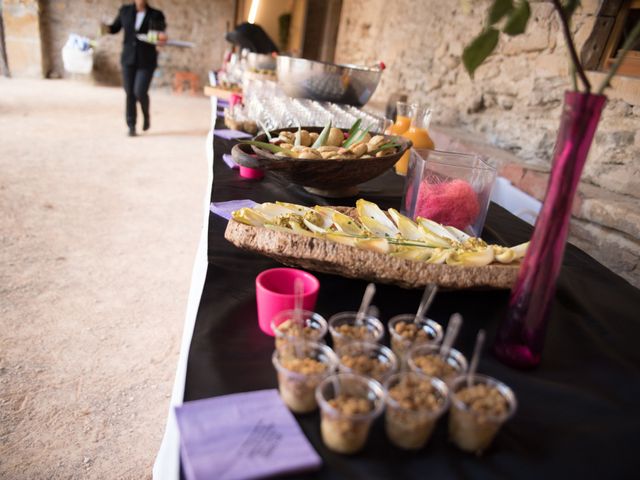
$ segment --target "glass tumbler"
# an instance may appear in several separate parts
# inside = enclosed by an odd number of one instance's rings
[[[421,217],[429,219],[446,226],[452,226],[476,237],[480,236],[485,221],[491,194],[497,175],[496,169],[478,155],[423,149],[413,150],[411,152],[402,203],[403,213],[412,218]]]

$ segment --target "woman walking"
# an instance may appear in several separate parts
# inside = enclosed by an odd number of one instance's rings
[[[150,126],[149,97],[148,92],[154,71],[157,66],[157,52],[156,45],[142,41],[137,38],[137,34],[147,34],[151,30],[164,33],[166,26],[164,14],[159,10],[150,7],[145,0],[135,0],[134,4],[123,5],[111,25],[102,24],[101,32],[114,34],[124,29],[123,48],[121,58],[123,84],[126,95],[126,120],[129,130],[129,136],[136,136],[136,120],[137,116],[136,101],[140,103],[143,116],[143,130],[148,130]],[[162,44],[166,39],[166,35],[160,34],[158,43]]]

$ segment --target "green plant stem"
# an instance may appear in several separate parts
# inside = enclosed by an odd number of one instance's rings
[[[624,44],[621,52],[619,56],[613,66],[612,66],[604,80],[598,89],[597,94],[603,94],[604,90],[608,87],[610,82],[612,78],[616,73],[620,66],[624,58],[634,43],[636,39],[640,36],[640,22],[638,22],[633,29],[631,33],[627,38]]]
[[[573,65],[584,86],[587,93],[589,93],[591,89],[591,85],[586,75],[578,57],[576,49],[571,34],[568,21],[563,8],[559,0],[552,0],[552,4],[553,4],[560,17],[561,22],[564,35]]]

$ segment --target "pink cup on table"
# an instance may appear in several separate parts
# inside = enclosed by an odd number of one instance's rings
[[[259,180],[263,178],[265,173],[261,170],[247,167],[245,167],[241,165],[239,167],[240,175],[244,178]]]
[[[256,278],[256,295],[259,326],[262,331],[270,336],[274,335],[271,326],[271,322],[275,315],[282,311],[294,308],[294,283],[297,278],[302,278],[304,288],[303,309],[313,311],[314,309],[320,284],[317,278],[304,271],[291,268],[275,268],[261,272]]]

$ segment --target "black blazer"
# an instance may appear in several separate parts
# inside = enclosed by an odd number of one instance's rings
[[[121,56],[121,64],[127,66],[135,66],[143,68],[155,68],[157,65],[157,51],[154,45],[141,41],[136,38],[136,33],[148,33],[148,30],[165,31],[166,25],[164,14],[159,10],[147,6],[145,16],[140,29],[136,32],[135,27],[136,9],[135,4],[129,4],[121,7],[113,23],[108,27],[111,34],[117,33],[124,28],[123,48]]]

